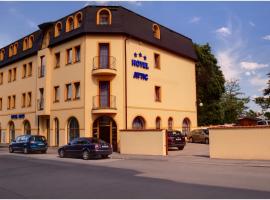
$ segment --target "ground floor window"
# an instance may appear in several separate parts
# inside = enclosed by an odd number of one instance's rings
[[[9,122],[9,131],[10,141],[14,140],[15,138],[15,126],[13,121]]]
[[[171,116],[168,120],[168,130],[172,130],[173,128],[173,118]]]
[[[29,121],[27,120],[25,121],[24,121],[23,125],[24,123],[24,134],[30,135],[31,133],[31,126]]]
[[[161,119],[162,118],[158,117],[156,119],[156,129],[161,129]]]
[[[183,134],[187,135],[190,131],[190,120],[187,118],[186,117],[183,121],[182,126],[182,130]]]
[[[68,133],[69,141],[73,141],[72,140],[79,137],[80,135],[79,125],[78,120],[74,117],[73,117],[69,119],[68,124]]]
[[[134,129],[145,129],[145,121],[142,117],[138,116],[133,120],[132,127]]]

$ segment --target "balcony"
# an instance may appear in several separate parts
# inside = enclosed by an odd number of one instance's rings
[[[93,97],[93,102],[92,113],[95,114],[115,114],[117,113],[116,104],[116,96],[108,95],[98,95]]]
[[[116,76],[116,58],[111,56],[97,56],[93,58],[93,67],[92,74],[95,75]]]
[[[37,110],[40,111],[44,110],[44,98],[40,98],[42,99],[38,99],[37,102]]]

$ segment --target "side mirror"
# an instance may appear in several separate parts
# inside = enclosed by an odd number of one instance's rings
[[[13,138],[11,141],[12,142],[16,142]]]
[[[69,145],[71,145],[70,141],[68,144]]]

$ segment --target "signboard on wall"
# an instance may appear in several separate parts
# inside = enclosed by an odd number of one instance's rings
[[[25,114],[13,114],[12,116],[11,114],[11,119],[24,119],[25,118]]]
[[[134,54],[134,58],[131,61],[131,66],[138,68],[145,69],[145,70],[149,70],[149,67],[147,61],[147,57],[140,52],[140,53],[135,52]],[[149,77],[148,78],[148,74],[140,72],[136,72],[136,70],[133,74],[133,78],[147,81]]]

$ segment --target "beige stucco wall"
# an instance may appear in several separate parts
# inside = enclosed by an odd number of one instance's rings
[[[265,127],[263,128],[255,127],[245,128],[226,128],[210,129],[210,158],[237,159],[251,159],[260,160],[258,159],[266,160],[270,160],[270,127]]]
[[[121,130],[120,133],[120,153],[123,154],[128,154],[147,155],[166,155],[166,134],[164,130],[158,131],[129,131]]]

